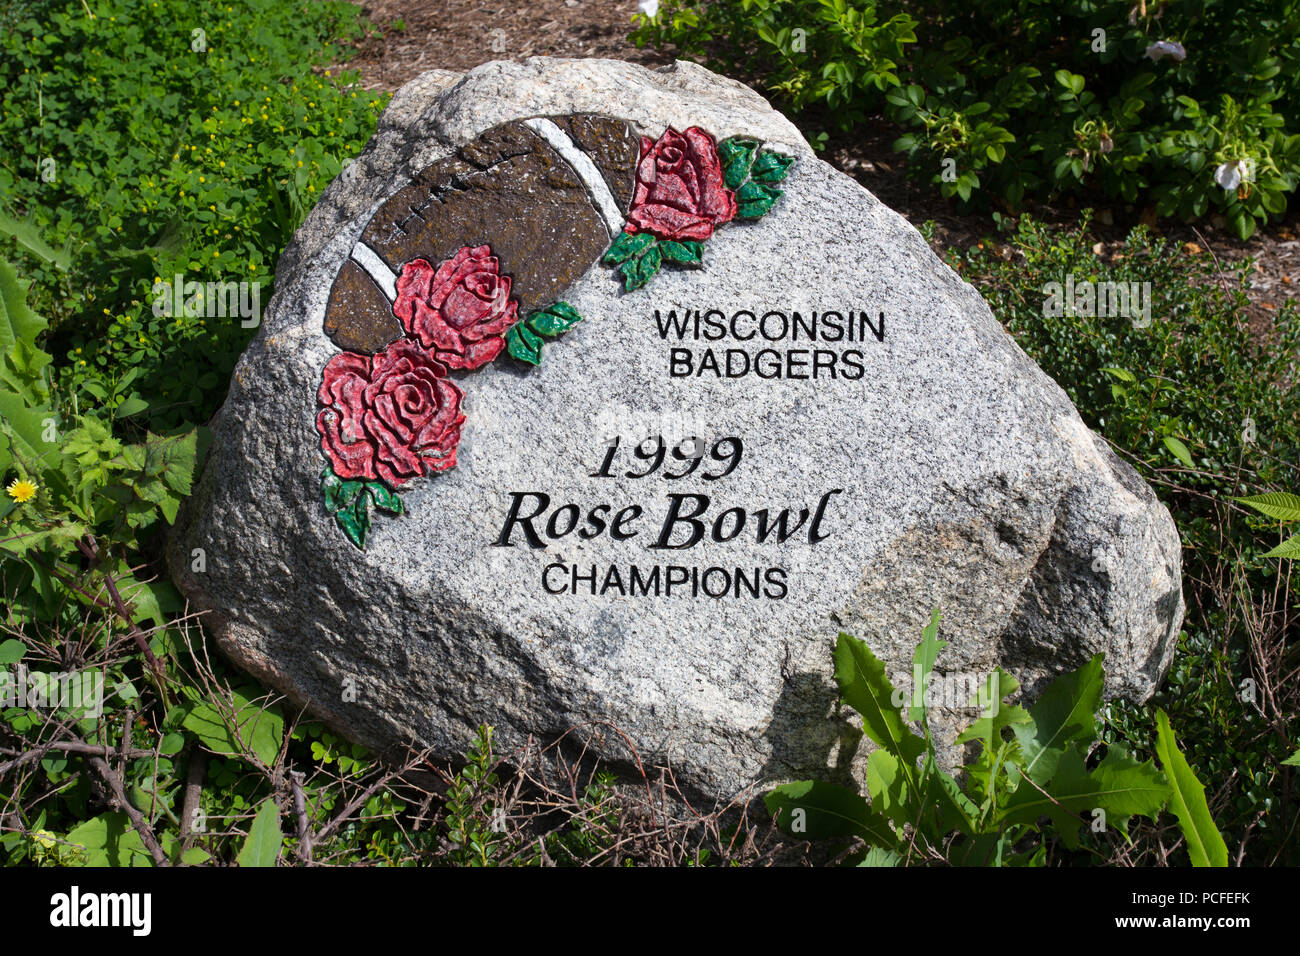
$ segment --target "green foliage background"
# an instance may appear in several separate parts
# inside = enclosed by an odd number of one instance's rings
[[[1292,0],[1196,0],[1134,4],[1129,0],[972,0],[963,4],[861,0],[666,0],[655,18],[641,17],[636,43],[668,46],[731,75],[750,77],[793,111],[812,110],[829,127],[851,131],[879,113],[906,129],[893,146],[910,157],[909,171],[959,200],[984,199],[1018,210],[1026,199],[1093,192],[1127,202],[1152,203],[1161,215],[1193,219],[1217,211],[1242,238],[1282,211],[1300,179],[1300,132],[1287,106],[1300,98],[1300,5]],[[1250,162],[1253,183],[1227,190],[1214,182],[1218,167],[1243,160]],[[1152,56],[1154,43],[1180,43],[1186,58]]]
[[[34,283],[33,306],[52,326],[45,348],[56,356],[53,380],[64,401],[113,409],[128,401],[153,428],[207,420],[218,407],[235,360],[253,333],[235,317],[157,316],[153,307],[156,280],[261,282],[260,304],[269,301],[276,258],[323,189],[370,137],[387,95],[360,89],[356,75],[334,69],[346,43],[363,29],[355,7],[347,4],[264,0],[207,4],[170,0],[125,0],[85,4],[53,0],[16,6],[0,17],[0,233],[15,236],[7,251]]]

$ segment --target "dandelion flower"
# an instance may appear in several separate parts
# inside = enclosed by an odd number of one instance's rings
[[[7,493],[17,504],[23,504],[33,499],[39,490],[36,484],[27,479],[15,479],[6,488]]]

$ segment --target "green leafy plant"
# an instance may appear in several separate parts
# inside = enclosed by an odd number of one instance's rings
[[[861,865],[894,865],[932,859],[968,865],[1040,865],[1047,851],[1040,835],[1046,819],[1068,849],[1081,849],[1080,828],[1113,827],[1126,837],[1133,817],[1155,818],[1170,802],[1188,840],[1193,865],[1226,865],[1226,850],[1209,816],[1201,786],[1177,749],[1163,712],[1156,713],[1162,736],[1158,753],[1174,784],[1149,760],[1138,762],[1120,743],[1110,743],[1099,758],[1092,752],[1099,738],[1094,716],[1101,703],[1103,676],[1101,655],[1054,681],[1028,709],[1002,701],[1019,689],[1016,681],[999,668],[970,703],[983,705],[982,714],[954,742],[979,744],[979,756],[963,767],[964,783],[941,768],[925,702],[934,667],[946,643],[938,638],[940,617],[936,609],[914,654],[912,671],[921,680],[906,711],[899,705],[883,664],[862,641],[841,632],[835,651],[835,677],[843,701],[861,716],[863,732],[876,746],[866,762],[866,798],[842,786],[804,780],[773,789],[764,802],[785,831],[810,838],[857,837],[864,845],[858,856]]]
[[[1133,4],[1128,0],[1067,0],[1057,3],[978,1],[961,5],[843,0],[665,0],[654,17],[640,14],[632,38],[639,45],[675,46],[679,54],[763,84],[794,111],[811,110],[810,124],[854,131],[880,112],[904,128],[893,148],[909,157],[909,172],[958,200],[1020,207],[1026,197],[1098,191],[1121,202],[1150,202],[1161,215],[1194,219],[1216,212],[1243,239],[1268,218],[1281,214],[1300,180],[1300,133],[1279,106],[1300,95],[1300,12],[1294,0]]]
[[[1300,496],[1284,492],[1269,492],[1235,499],[1267,517],[1286,523],[1300,520]],[[1288,538],[1276,547],[1262,555],[1263,558],[1300,558],[1300,533]]]
[[[452,864],[474,867],[493,866],[505,840],[504,828],[496,825],[495,807],[490,795],[500,781],[493,769],[492,727],[482,724],[466,754],[466,765],[454,776],[448,790],[444,807],[447,838],[453,847],[450,857]]]
[[[170,436],[147,435],[144,442],[127,444],[114,437],[108,424],[91,414],[83,414],[71,427],[62,431],[42,373],[48,359],[34,341],[45,325],[24,303],[24,289],[8,264],[0,261],[0,410],[0,473],[7,481],[7,499],[0,506],[0,568],[4,593],[19,620],[50,618],[66,595],[94,604],[97,581],[107,590],[112,610],[128,623],[142,650],[147,650],[136,627],[143,619],[162,619],[160,600],[170,586],[148,584],[136,577],[129,556],[139,533],[161,519],[173,521],[182,498],[189,493],[196,459],[196,431]]]
[[[1231,498],[1300,485],[1300,381],[1292,370],[1300,342],[1296,305],[1288,300],[1265,311],[1247,294],[1250,263],[1219,258],[1193,244],[1179,246],[1138,227],[1123,242],[1099,244],[1086,209],[1077,225],[1053,228],[1026,215],[1004,223],[1003,235],[944,253],[948,262],[983,293],[1001,322],[1036,363],[1064,389],[1087,423],[1148,481],[1172,514],[1183,542],[1183,583],[1187,612],[1170,672],[1156,698],[1179,730],[1182,745],[1205,779],[1212,780],[1211,805],[1224,834],[1250,834],[1242,861],[1250,866],[1300,862],[1290,823],[1296,808],[1280,762],[1294,751],[1300,690],[1295,674],[1293,615],[1296,583],[1286,564],[1260,558],[1278,543],[1261,533],[1277,523],[1243,519]],[[1150,289],[1150,321],[1045,310],[1045,286],[1072,277],[1078,282],[1137,284]],[[1147,710],[1118,700],[1110,706],[1107,733],[1154,753],[1154,730]],[[1171,436],[1184,444],[1193,467],[1164,440]],[[1131,859],[1157,863],[1160,854],[1139,849]]]
[[[68,404],[114,408],[136,395],[128,410],[157,432],[209,418],[223,397],[235,360],[251,336],[270,293],[276,258],[325,188],[371,135],[387,95],[363,89],[355,75],[333,66],[348,57],[348,43],[366,30],[357,7],[347,4],[264,0],[196,6],[187,0],[53,0],[6,12],[0,36],[0,254],[17,260],[33,283],[34,307],[50,320],[51,380]],[[208,284],[244,283],[238,314]],[[167,307],[180,275],[181,308]]]

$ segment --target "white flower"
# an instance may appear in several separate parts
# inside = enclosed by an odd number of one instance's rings
[[[657,15],[659,8],[659,0],[639,0],[638,5],[638,11],[642,13],[649,18],[653,18]]]
[[[1168,56],[1178,61],[1186,59],[1186,49],[1178,42],[1161,40],[1149,45],[1146,50],[1146,56],[1157,62],[1164,57]]]
[[[1236,161],[1226,162],[1217,167],[1214,178],[1216,183],[1226,191],[1231,192],[1236,191],[1243,181],[1249,179],[1248,172],[1248,160],[1237,160]]]

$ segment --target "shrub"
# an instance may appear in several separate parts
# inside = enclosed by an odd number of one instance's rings
[[[1243,842],[1246,862],[1300,861],[1300,847],[1288,829],[1296,809],[1280,763],[1295,750],[1300,693],[1294,661],[1295,582],[1288,566],[1265,556],[1277,542],[1276,523],[1259,519],[1231,499],[1264,491],[1281,492],[1300,484],[1300,386],[1295,367],[1300,335],[1295,305],[1289,302],[1253,326],[1247,319],[1249,262],[1227,271],[1206,254],[1190,256],[1139,227],[1113,255],[1095,252],[1086,211],[1077,227],[1053,230],[1025,216],[1012,236],[986,240],[965,251],[949,250],[948,260],[985,295],[999,319],[1031,357],[1063,387],[1086,421],[1134,465],[1170,509],[1182,538],[1187,613],[1171,672],[1155,699],[1170,712],[1192,761],[1216,787],[1210,800],[1223,832]],[[1077,282],[1150,283],[1152,314],[1146,319],[1045,312],[1047,283],[1065,283],[1070,276]],[[1135,747],[1152,750],[1150,721],[1141,708],[1116,703],[1108,707],[1105,739],[1127,739]]]
[[[1292,0],[1207,1],[1134,5],[1128,0],[1076,0],[1047,4],[1024,0],[979,0],[963,4],[876,2],[872,0],[666,0],[655,18],[641,17],[634,42],[676,45],[685,55],[758,79],[795,111],[816,105],[831,124],[850,131],[878,112],[909,129],[893,145],[910,158],[909,170],[963,201],[995,197],[1016,210],[1026,197],[1097,190],[1126,202],[1151,201],[1162,215],[1194,219],[1218,211],[1242,239],[1270,216],[1280,214],[1300,178],[1300,135],[1273,106],[1300,97],[1300,7]]]

